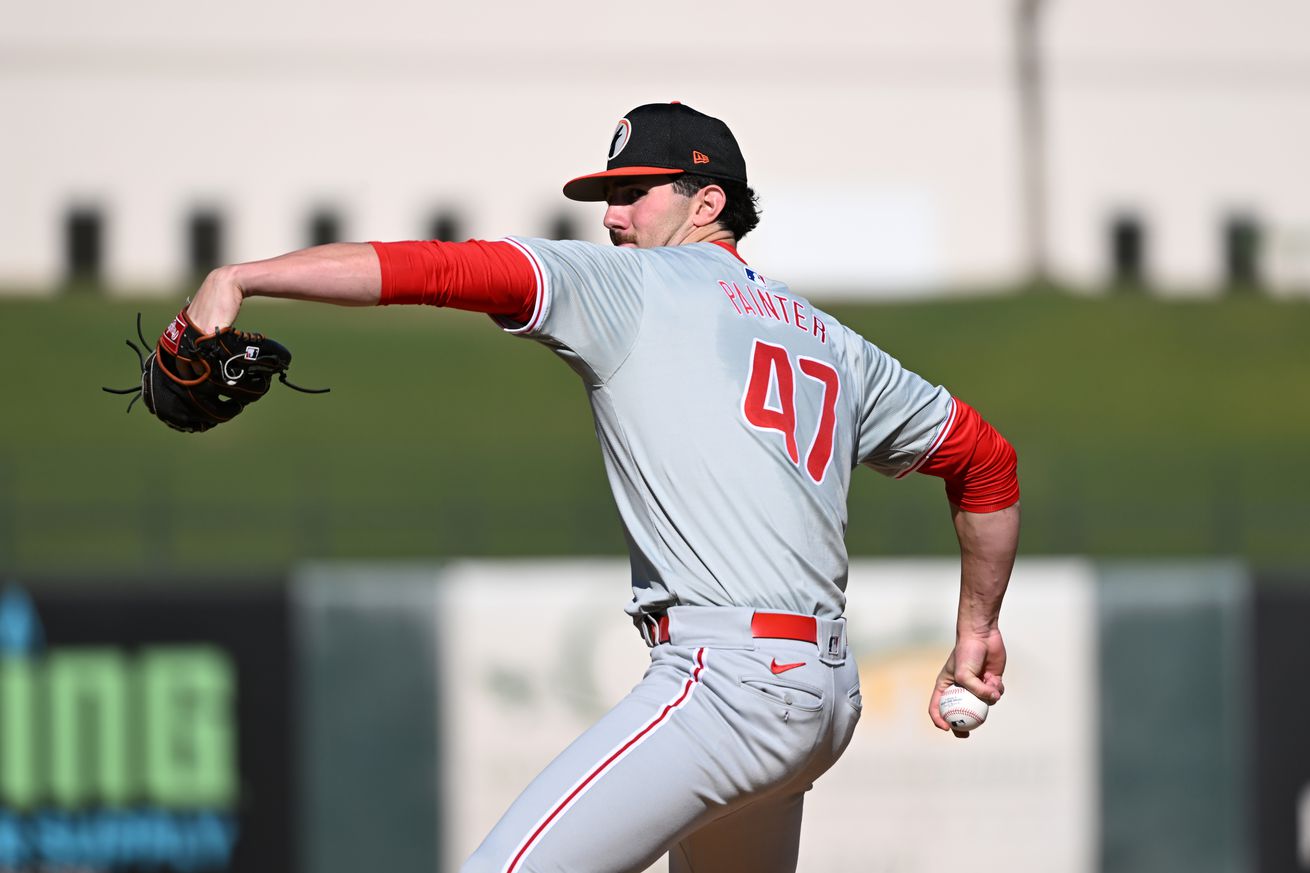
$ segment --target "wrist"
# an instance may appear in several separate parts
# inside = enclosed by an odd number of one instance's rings
[[[239,303],[243,301],[249,294],[247,288],[250,284],[250,278],[244,264],[235,264],[217,268],[214,272],[217,287],[222,289]]]
[[[975,616],[962,614],[957,618],[956,633],[956,639],[968,638],[983,639],[999,631],[999,621],[997,616]]]
[[[211,270],[185,310],[188,318],[202,334],[209,334],[231,325],[235,320],[240,309],[244,295],[241,282],[235,275],[235,267],[226,266]]]

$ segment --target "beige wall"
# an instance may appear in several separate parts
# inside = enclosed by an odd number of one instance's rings
[[[600,168],[614,120],[638,102],[678,99],[728,120],[742,142],[766,218],[743,250],[759,267],[818,295],[904,293],[943,285],[976,287],[1008,282],[1022,270],[1016,123],[1011,88],[1010,2],[905,3],[883,1],[779,7],[723,2],[689,10],[580,2],[482,6],[434,3],[226,3],[220,6],[144,0],[127,7],[68,0],[22,6],[0,38],[0,285],[52,285],[62,273],[61,219],[71,202],[99,203],[109,216],[105,270],[116,287],[160,286],[176,279],[184,267],[182,218],[194,204],[215,204],[228,217],[230,259],[262,257],[304,244],[306,213],[318,203],[342,209],[350,238],[406,238],[420,234],[435,206],[459,209],[471,235],[540,234],[565,210],[598,240],[599,209],[564,202],[558,187],[568,176]],[[1051,0],[1051,245],[1057,272],[1073,282],[1096,283],[1104,276],[1104,223],[1116,208],[1136,208],[1151,222],[1153,275],[1185,290],[1211,287],[1218,276],[1217,226],[1228,208],[1249,208],[1270,225],[1270,267],[1283,288],[1310,288],[1310,180],[1297,159],[1310,152],[1310,122],[1303,111],[1310,88],[1310,8],[1298,0],[1223,3],[1192,0]]]
[[[968,855],[969,871],[1089,873],[1096,868],[1098,841],[1098,717],[1094,572],[1082,559],[1020,560],[1005,608],[1011,661],[1005,677],[1011,689],[1066,689],[1055,712],[1043,693],[1009,694],[977,738],[963,744],[933,729],[924,708],[935,675],[952,644],[959,571],[958,560],[858,560],[851,565],[847,616],[852,650],[858,659],[865,707],[849,749],[808,796],[799,863],[801,871],[928,871],[942,868],[942,834],[987,834],[988,850]],[[650,659],[619,607],[628,568],[624,560],[458,561],[441,574],[437,609],[441,687],[459,690],[459,705],[443,707],[447,860],[452,871],[475,847],[533,775],[629,690]],[[534,646],[487,645],[488,628],[500,639],[533,639]]]

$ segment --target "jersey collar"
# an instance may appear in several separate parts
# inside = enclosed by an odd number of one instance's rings
[[[733,244],[720,240],[718,241],[713,241],[712,244],[719,246],[732,255],[743,264],[748,264],[740,255]]]

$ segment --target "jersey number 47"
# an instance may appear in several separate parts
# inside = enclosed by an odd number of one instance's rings
[[[795,369],[787,349],[755,339],[752,351],[749,376],[742,403],[742,411],[746,421],[756,429],[779,432],[783,437],[787,454],[794,464],[801,465],[798,448]],[[822,391],[819,417],[805,459],[804,468],[814,483],[822,482],[834,451],[836,406],[840,390],[839,374],[831,365],[816,359],[798,355],[795,364],[804,376],[818,385],[810,386],[810,390]],[[776,385],[778,406],[769,406],[770,388]]]

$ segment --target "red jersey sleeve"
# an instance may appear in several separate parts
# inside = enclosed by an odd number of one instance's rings
[[[381,265],[381,297],[378,305],[419,304],[449,307],[510,317],[519,322],[527,322],[532,316],[538,291],[536,274],[526,255],[511,243],[470,240],[462,243],[433,241],[371,242]]]
[[[998,511],[1016,503],[1020,497],[1017,473],[1017,455],[1012,445],[989,424],[970,406],[955,397],[953,412],[945,427],[949,429],[931,455],[917,468],[919,472],[945,479],[948,499],[962,510],[981,513]]]

